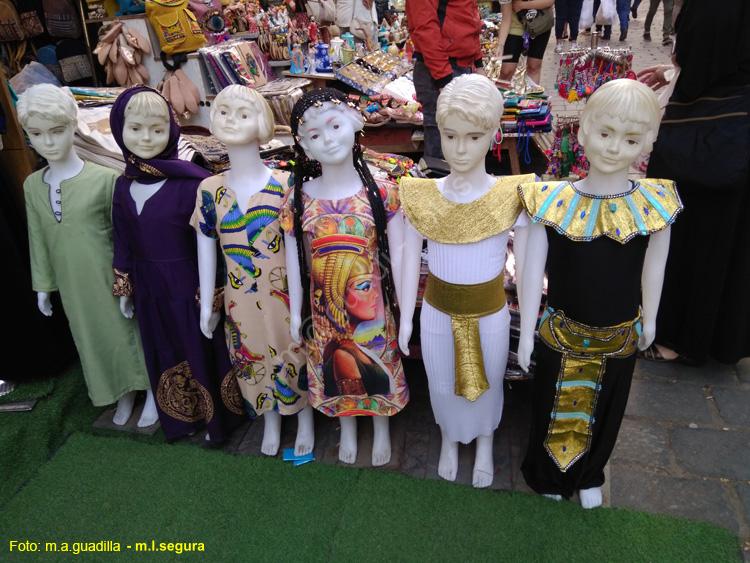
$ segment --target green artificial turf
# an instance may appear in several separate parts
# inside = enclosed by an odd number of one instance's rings
[[[0,412],[0,509],[23,483],[27,481],[55,452],[73,431],[89,428],[101,409],[93,407],[88,397],[81,369],[79,364],[55,380],[22,385],[11,393],[18,401],[33,398],[39,399],[33,410],[26,412]]]
[[[53,379],[45,379],[26,383],[18,384],[14,390],[7,394],[0,397],[0,404],[4,404],[41,398],[50,395],[54,388],[55,383]]]
[[[0,538],[0,560],[30,561],[37,558],[8,553],[8,538],[66,542],[110,540],[120,542],[123,552],[76,558],[82,560],[196,560],[195,554],[137,554],[125,548],[138,542],[204,542],[206,551],[199,556],[206,561],[556,561],[737,561],[739,553],[737,539],[729,532],[709,524],[615,509],[583,510],[572,503],[557,503],[532,495],[480,490],[436,480],[420,480],[383,470],[341,468],[312,463],[296,468],[275,459],[241,457],[187,445],[152,445],[121,438],[75,434],[20,492],[5,507],[0,522],[5,538]],[[58,553],[42,560],[73,560]]]

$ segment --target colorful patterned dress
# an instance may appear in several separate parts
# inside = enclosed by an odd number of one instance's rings
[[[272,410],[288,415],[295,414],[307,405],[307,383],[305,358],[300,348],[292,342],[289,325],[289,301],[286,274],[284,242],[278,220],[279,213],[289,173],[274,171],[265,188],[250,197],[245,212],[241,208],[234,192],[226,186],[223,173],[206,179],[200,185],[191,224],[205,235],[219,240],[226,260],[226,279],[224,288],[225,326],[226,341],[247,412],[252,418]]]
[[[395,322],[390,312],[385,310],[380,280],[381,272],[376,259],[377,249],[376,227],[364,186],[355,196],[336,200],[315,199],[305,195],[304,209],[302,221],[311,279],[310,292],[312,315],[312,337],[307,340],[309,400],[314,407],[329,416],[350,416],[355,415],[388,416],[398,413],[408,401],[408,389],[397,347],[397,335]],[[389,221],[397,212],[399,207],[397,188],[391,183],[381,183],[381,194]],[[291,191],[282,205],[280,224],[286,233],[294,232]]]

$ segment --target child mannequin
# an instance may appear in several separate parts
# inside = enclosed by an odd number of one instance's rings
[[[115,294],[121,297],[121,311],[128,318],[136,311],[152,388],[156,399],[159,419],[167,439],[171,440],[194,433],[205,426],[207,439],[219,444],[242,418],[242,403],[221,332],[217,330],[212,341],[205,340],[200,330],[199,308],[195,303],[199,283],[195,234],[188,222],[194,209],[197,186],[209,174],[197,165],[177,159],[177,145],[181,129],[162,95],[147,87],[137,86],[124,91],[116,100],[109,116],[112,132],[125,157],[126,171],[117,181],[113,203],[113,215],[115,249],[113,263],[116,274]],[[220,319],[218,313],[211,321],[214,328]]]
[[[148,390],[148,380],[135,324],[127,321],[119,315],[110,291],[113,280],[111,269],[112,237],[111,210],[116,172],[92,163],[84,163],[75,152],[73,142],[76,127],[77,109],[75,100],[62,89],[48,84],[34,85],[21,95],[17,107],[19,119],[36,151],[48,161],[48,166],[28,177],[23,185],[27,210],[33,286],[37,294],[39,310],[46,316],[52,316],[51,291],[59,291],[81,361],[90,399],[97,406],[118,402],[113,422],[123,426],[131,416],[137,390]],[[147,402],[138,425],[147,425],[153,414],[152,404]]]
[[[295,187],[283,204],[280,218],[285,237],[291,316],[291,333],[294,341],[300,341],[303,327],[308,353],[309,400],[314,407],[328,415],[341,417],[340,461],[354,464],[357,454],[356,415],[373,416],[374,433],[372,465],[385,465],[391,458],[388,417],[400,411],[408,400],[408,390],[397,349],[394,314],[396,287],[392,280],[399,279],[400,252],[403,224],[397,215],[398,203],[395,185],[376,185],[364,161],[357,137],[363,126],[362,117],[341,91],[321,88],[307,93],[295,105],[292,114],[292,129],[296,142]],[[309,332],[302,326],[302,319],[312,324]]]
[[[506,305],[502,279],[509,228],[528,224],[515,188],[520,182],[533,180],[533,175],[498,178],[485,173],[484,159],[498,128],[503,109],[502,97],[494,84],[484,76],[474,74],[457,77],[444,88],[438,98],[436,115],[445,157],[452,172],[440,181],[406,178],[401,181],[400,194],[406,221],[404,248],[402,311],[399,339],[401,350],[407,355],[417,294],[423,238],[428,240],[429,275],[421,314],[420,331],[422,352],[429,383],[431,401],[436,420],[441,429],[442,441],[438,472],[445,480],[455,480],[458,466],[458,443],[477,441],[472,483],[476,487],[490,487],[494,476],[493,435],[500,421],[503,403],[503,381],[508,354],[510,317]],[[523,229],[516,235],[518,258],[523,259]],[[472,302],[478,306],[468,310]]]
[[[607,83],[593,94],[581,115],[579,137],[590,163],[589,177],[578,182],[540,182],[520,185],[519,192],[533,223],[529,228],[528,255],[522,276],[521,329],[518,364],[527,370],[530,359],[546,261],[548,277],[548,306],[538,328],[544,345],[537,348],[532,421],[529,446],[522,468],[527,483],[536,491],[557,500],[577,492],[584,509],[602,505],[603,469],[613,448],[626,405],[637,349],[645,349],[652,343],[669,244],[670,226],[683,206],[671,180],[646,179],[635,182],[628,181],[628,167],[641,153],[651,151],[661,112],[655,95],[646,85],[624,78]]]
[[[314,443],[313,413],[307,402],[306,384],[300,390],[299,377],[305,378],[306,361],[299,347],[291,343],[284,245],[278,222],[278,214],[288,181],[288,173],[268,169],[260,157],[259,144],[271,140],[274,130],[273,113],[265,99],[253,89],[234,84],[221,91],[212,104],[210,117],[212,134],[226,145],[231,166],[226,172],[204,180],[199,187],[195,210],[191,223],[197,231],[198,255],[201,285],[201,330],[208,339],[213,337],[211,320],[216,271],[216,239],[220,239],[228,270],[223,302],[226,314],[226,337],[246,409],[253,416],[264,415],[264,434],[261,450],[265,455],[276,455],[280,444],[281,415],[299,414],[295,455],[305,455],[312,451]]]

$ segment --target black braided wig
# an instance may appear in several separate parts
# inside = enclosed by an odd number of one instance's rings
[[[304,208],[303,197],[303,183],[321,175],[320,162],[308,159],[299,141],[299,127],[304,114],[310,107],[319,106],[326,102],[337,104],[346,104],[356,111],[356,106],[348,100],[344,93],[334,88],[319,88],[307,92],[295,103],[291,115],[291,128],[295,141],[293,216],[294,234],[297,244],[301,283],[303,291],[302,320],[301,330],[303,338],[311,340],[312,334],[310,292],[310,273],[306,258],[302,222]],[[358,173],[366,191],[376,229],[378,251],[376,256],[381,270],[383,292],[385,303],[390,309],[395,322],[399,323],[399,313],[395,293],[395,286],[391,266],[387,229],[387,217],[380,190],[366,164],[360,143],[361,131],[355,132],[355,142],[353,148],[353,164]]]

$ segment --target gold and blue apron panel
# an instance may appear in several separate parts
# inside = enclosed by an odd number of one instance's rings
[[[590,449],[594,416],[607,359],[628,357],[635,353],[641,330],[640,316],[631,321],[608,327],[594,327],[568,319],[562,311],[548,307],[540,320],[539,334],[542,340],[548,347],[562,354],[561,364],[556,385],[556,393],[544,448],[561,471],[565,472]]]

